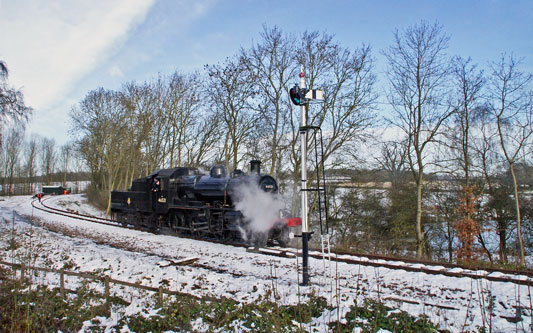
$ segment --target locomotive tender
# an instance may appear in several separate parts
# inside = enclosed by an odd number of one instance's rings
[[[228,176],[224,167],[219,165],[213,167],[209,175],[205,175],[196,168],[180,167],[158,170],[147,176],[133,181],[130,189],[126,191],[111,191],[111,211],[115,218],[124,225],[133,225],[139,228],[146,228],[155,232],[173,233],[229,240],[241,239],[253,246],[264,246],[269,242],[274,241],[285,247],[289,241],[289,228],[301,224],[300,218],[281,218],[273,220],[266,228],[259,230],[252,227],[251,221],[235,208],[235,202],[242,195],[239,190],[240,186],[254,186],[263,191],[275,195],[278,191],[278,185],[274,177],[260,173],[260,161],[255,160],[250,162],[250,172],[247,176],[242,170],[235,170]]]

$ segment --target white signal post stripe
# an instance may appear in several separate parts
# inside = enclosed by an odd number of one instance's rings
[[[301,151],[302,155],[301,160],[301,206],[302,232],[309,232],[308,210],[307,195],[307,131],[301,131]],[[306,107],[305,103],[300,105],[301,117],[301,127],[307,126],[306,111]],[[303,65],[301,65],[300,80],[300,88],[305,90],[305,77]]]

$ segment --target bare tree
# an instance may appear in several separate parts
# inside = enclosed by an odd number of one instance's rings
[[[461,170],[463,179],[456,209],[459,217],[454,224],[460,243],[458,251],[458,259],[469,260],[473,257],[473,241],[476,236],[483,242],[479,221],[474,219],[474,211],[477,206],[476,190],[472,185],[471,179],[473,158],[471,137],[475,122],[479,117],[479,113],[481,109],[480,100],[485,80],[483,76],[483,71],[478,71],[476,65],[472,64],[471,59],[464,59],[460,57],[454,57],[452,65],[452,76],[455,88],[456,101],[454,107],[455,111],[452,117],[452,123],[448,128],[445,135],[447,139],[446,144],[452,152],[454,163]]]
[[[7,122],[11,121],[16,124],[17,124],[23,128],[25,123],[31,115],[33,109],[25,105],[23,93],[21,91],[9,86],[7,81],[9,72],[6,63],[0,60],[0,146],[2,143],[2,135],[1,131],[3,127]]]
[[[212,118],[213,112],[203,110],[200,99],[202,82],[197,74],[183,75],[176,72],[168,78],[160,76],[155,80],[139,84],[133,82],[126,84],[121,92],[110,91],[101,88],[90,92],[71,112],[72,126],[73,132],[76,136],[76,149],[85,161],[91,172],[92,180],[91,192],[100,205],[109,207],[109,192],[114,189],[124,188],[131,184],[132,179],[149,173],[156,169],[171,166],[177,163],[181,165],[199,165],[207,159],[211,149],[219,139],[219,120]]]
[[[203,91],[203,80],[197,73],[191,74],[174,73],[168,77],[159,77],[154,81],[140,84],[132,82],[124,86],[124,91],[120,94],[123,108],[128,115],[124,119],[130,131],[124,134],[125,138],[130,144],[123,145],[122,149],[128,149],[129,163],[123,184],[129,184],[135,175],[139,176],[139,170],[143,174],[147,174],[157,168],[179,165],[197,166],[209,160],[211,149],[219,141],[221,128],[216,109],[207,108],[201,96],[207,92]]]
[[[73,189],[73,193],[81,193],[82,189],[85,191],[86,187],[82,185],[82,181],[87,180],[84,175],[87,171],[87,166],[81,153],[77,148],[76,143],[73,143],[73,149],[72,153],[73,159],[71,165],[73,169],[75,178],[74,179],[75,184]]]
[[[162,123],[161,119],[156,119],[151,95],[151,90],[148,84],[138,84],[134,82],[130,82],[123,87],[123,91],[119,94],[123,112],[125,113],[122,121],[128,130],[128,132],[123,134],[123,138],[127,143],[120,146],[125,152],[124,154],[129,158],[126,163],[122,186],[128,186],[135,177],[141,174],[146,174],[150,173],[154,162],[149,162],[154,160],[150,155],[153,150],[144,148],[147,144],[146,141],[151,139],[150,135],[156,121]],[[150,159],[150,161],[145,160]]]
[[[91,172],[92,182],[92,188],[99,204],[109,209],[110,203],[110,191],[123,186],[124,174],[130,164],[132,157],[129,153],[132,142],[129,136],[133,129],[129,127],[128,116],[128,109],[123,108],[120,94],[100,88],[91,92],[72,110],[70,115],[73,123],[73,131],[77,136],[77,150],[81,153]]]
[[[21,150],[23,142],[23,134],[20,130],[14,129],[9,132],[9,133],[6,139],[5,145],[3,153],[4,157],[3,166],[4,172],[3,179],[4,177],[4,182],[2,187],[4,194],[11,195],[15,194],[16,187],[15,180],[16,174],[20,166],[20,158]]]
[[[168,143],[169,144],[168,136],[172,125],[168,120],[169,113],[165,106],[165,100],[167,96],[168,88],[163,77],[159,77],[151,82],[141,85],[140,95],[138,95],[137,105],[139,109],[150,121],[148,124],[144,124],[141,128],[149,130],[148,135],[141,135],[142,149],[145,153],[144,158],[146,165],[146,175],[155,169],[163,167],[169,153]]]
[[[44,182],[49,185],[52,181],[52,175],[56,170],[57,155],[56,150],[56,144],[54,139],[47,138],[43,137],[40,142],[39,152],[40,152],[39,158],[40,162],[41,174],[44,178]]]
[[[240,57],[228,58],[222,65],[205,66],[209,77],[208,87],[209,91],[209,95],[212,100],[212,105],[219,110],[224,128],[226,132],[223,145],[223,154],[222,157],[227,168],[237,168],[242,156],[240,154],[241,150],[252,131],[257,117],[251,112],[250,103],[253,91],[253,82]]]
[[[196,167],[204,165],[208,163],[208,161],[216,159],[214,151],[217,146],[220,137],[222,136],[221,115],[215,111],[207,109],[198,114],[198,120],[196,121],[188,134],[187,139],[183,144],[186,152],[186,165],[193,167]]]
[[[388,174],[389,179],[391,182],[391,187],[393,188],[397,187],[398,183],[402,181],[407,170],[407,149],[405,142],[399,141],[389,141],[382,144],[381,152],[380,156],[375,160],[381,168]]]
[[[424,231],[422,224],[422,194],[424,186],[424,170],[428,145],[433,142],[443,122],[451,115],[452,111],[446,100],[446,82],[449,72],[449,64],[448,59],[444,53],[448,45],[449,37],[443,34],[441,26],[437,24],[430,25],[424,21],[401,32],[397,30],[394,33],[394,42],[384,53],[388,61],[388,76],[391,86],[389,97],[396,117],[390,121],[404,132],[408,140],[408,162],[417,186],[417,212],[416,216],[417,248],[418,258],[424,255],[425,242]]]
[[[533,75],[519,70],[520,61],[512,56],[503,55],[500,61],[492,64],[492,73],[490,81],[490,106],[496,125],[500,147],[507,163],[512,177],[516,216],[518,241],[520,248],[520,264],[525,265],[524,243],[522,237],[520,204],[518,184],[515,169],[515,165],[524,151],[524,147],[528,142],[533,133],[533,92],[526,90],[533,79]]]
[[[457,152],[457,156],[456,160],[460,167],[463,173],[465,187],[469,187],[471,183],[472,163],[473,163],[471,138],[475,120],[479,118],[479,114],[481,107],[482,90],[485,84],[485,80],[483,71],[478,71],[476,65],[472,63],[471,58],[465,59],[456,56],[453,61],[453,67],[452,72],[457,99],[453,116],[452,128],[448,129],[450,144],[451,148]]]
[[[188,158],[187,152],[191,147],[190,142],[197,142],[198,135],[210,133],[212,131],[195,131],[195,125],[202,120],[201,118],[204,114],[201,109],[202,105],[201,92],[203,82],[198,74],[194,74],[186,75],[176,72],[169,77],[167,97],[165,99],[165,118],[171,126],[168,129],[167,139],[169,142],[169,166],[191,164]],[[196,156],[198,159],[202,160],[202,156]]]
[[[289,123],[288,112],[291,108],[291,103],[287,96],[290,83],[294,81],[298,69],[294,59],[296,41],[294,37],[284,34],[278,27],[268,28],[264,26],[261,34],[262,40],[247,50],[241,49],[241,59],[253,78],[254,86],[257,90],[254,107],[260,115],[259,121],[256,123],[255,130],[258,135],[259,143],[263,143],[266,147],[263,158],[263,163],[270,163],[270,174],[276,175],[280,172],[283,158],[287,149],[286,138]]]
[[[59,158],[60,165],[62,174],[63,174],[63,178],[62,180],[63,184],[66,184],[67,180],[67,176],[70,171],[70,165],[73,153],[73,148],[72,144],[66,144],[60,147]]]
[[[124,139],[129,141],[131,144],[123,145],[123,149],[129,147],[128,153],[131,158],[135,158],[130,162],[142,161],[143,174],[148,174],[157,168],[164,167],[168,160],[170,153],[169,145],[171,144],[169,137],[171,134],[173,124],[170,115],[168,99],[169,91],[168,84],[164,78],[160,76],[151,82],[146,82],[139,84],[135,82],[128,83],[124,88],[122,92],[117,94],[121,97],[123,111],[129,115],[124,119],[124,125],[129,128],[129,132]],[[131,164],[131,170],[138,169],[139,165]]]
[[[324,103],[310,105],[306,111],[308,115],[308,125],[320,126],[324,133],[324,159],[328,161],[328,166],[333,167],[349,163],[346,158],[353,149],[353,145],[359,143],[365,136],[366,130],[375,123],[374,103],[376,98],[374,90],[375,76],[373,72],[374,61],[371,55],[371,49],[364,45],[352,51],[343,47],[333,40],[333,36],[316,32],[304,32],[299,39],[300,43],[297,47],[294,60],[298,65],[303,64],[305,72],[306,87],[314,89],[321,89],[324,93]],[[301,162],[299,150],[299,134],[300,120],[299,113],[291,110],[288,116],[290,127],[289,154],[290,168],[294,185],[296,194]],[[315,172],[309,174],[311,180]],[[293,207],[297,206],[295,201]]]
[[[371,55],[371,50],[369,46],[364,45],[352,51],[341,46],[333,41],[333,37],[326,34],[321,35],[315,32],[305,33],[301,39],[302,43],[297,51],[297,59],[304,64],[307,86],[311,88],[321,88],[324,92],[324,102],[310,107],[307,111],[310,124],[319,126],[327,133],[324,151],[324,158],[335,157],[341,163],[347,163],[342,157],[346,152],[353,150],[353,144],[358,144],[368,134],[364,131],[376,123],[374,104],[377,97],[374,91],[375,77],[373,72],[374,66],[374,60]],[[329,163],[336,163],[331,159]]]
[[[38,148],[38,140],[36,136],[31,136],[25,147],[25,151],[24,156],[25,156],[24,167],[24,174],[27,179],[28,185],[29,185],[27,191],[30,193],[34,193],[35,189],[34,187],[35,183],[36,171],[37,160]]]
[[[492,221],[496,224],[494,229],[498,237],[499,242],[498,253],[501,262],[507,263],[508,251],[508,243],[512,221],[508,207],[509,193],[507,193],[507,187],[501,178],[501,171],[504,167],[504,158],[499,148],[498,136],[494,128],[494,124],[491,118],[490,110],[486,108],[480,108],[478,121],[479,135],[472,138],[473,149],[483,178],[483,184],[484,192],[488,197],[488,201],[483,207],[481,213],[486,221]],[[486,251],[490,258],[490,251]]]

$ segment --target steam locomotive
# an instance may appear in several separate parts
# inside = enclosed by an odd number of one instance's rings
[[[252,188],[274,196],[278,191],[278,184],[274,178],[260,172],[261,161],[250,161],[250,171],[247,175],[241,170],[235,170],[228,175],[222,165],[213,166],[208,176],[202,173],[196,168],[180,167],[158,170],[147,176],[133,181],[130,189],[126,191],[111,191],[111,211],[116,220],[123,224],[165,233],[187,235],[233,241],[241,240],[250,245],[261,247],[271,243],[276,243],[285,247],[289,241],[290,228],[301,224],[300,218],[281,218],[278,211],[273,213],[276,217],[268,220],[268,225],[261,228],[254,227],[250,216],[246,216],[234,206],[238,201],[249,200],[256,200],[256,198],[243,198],[243,187]]]

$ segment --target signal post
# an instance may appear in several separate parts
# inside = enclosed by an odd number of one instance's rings
[[[310,236],[310,232],[308,214],[307,182],[307,131],[305,128],[307,125],[307,119],[306,104],[304,103],[300,105],[301,119],[301,126],[300,130],[301,142],[301,205],[302,231],[302,275],[302,285],[305,286],[309,284],[309,249],[308,244]],[[300,75],[299,73],[300,81],[300,89],[305,91],[305,76],[302,64]]]
[[[309,99],[322,99],[322,92],[319,90],[312,90],[310,94],[308,94],[309,90],[305,86],[305,75],[303,65],[301,65],[301,70],[299,74],[300,80],[299,88],[297,85],[290,89],[289,94],[292,102],[296,105],[300,105],[301,119],[301,126],[299,131],[301,139],[301,209],[302,231],[302,285],[306,287],[309,283],[309,241],[311,237],[308,212],[307,179],[307,107]]]

